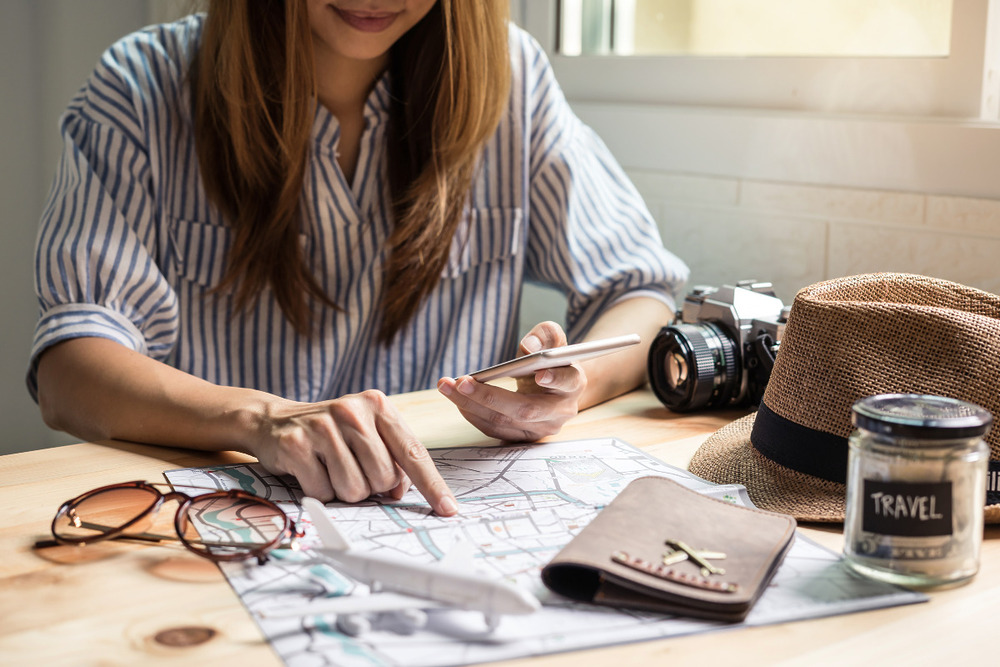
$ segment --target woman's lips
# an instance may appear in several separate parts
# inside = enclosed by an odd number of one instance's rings
[[[339,9],[334,9],[342,20],[354,29],[364,32],[380,32],[386,29],[394,22],[398,15],[397,13],[371,13],[371,14],[347,11]]]

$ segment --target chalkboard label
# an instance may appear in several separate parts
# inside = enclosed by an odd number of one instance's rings
[[[986,505],[1000,504],[1000,461],[996,461],[990,460],[988,466],[986,496]]]
[[[952,482],[921,483],[911,482],[894,482],[875,480],[864,480],[863,517],[863,531],[884,535],[909,536],[934,536],[951,535],[953,531],[952,512]]]

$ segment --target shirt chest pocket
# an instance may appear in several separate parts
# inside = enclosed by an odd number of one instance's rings
[[[221,283],[226,270],[229,253],[232,246],[233,233],[230,228],[220,225],[175,218],[170,221],[170,241],[173,258],[173,265],[179,277],[207,288],[217,287]],[[299,240],[303,250],[303,257],[308,256],[308,238],[300,233]],[[228,286],[223,292],[232,291]]]
[[[485,263],[509,258],[519,254],[523,243],[522,235],[523,217],[523,209],[473,208],[467,211],[465,218],[459,225],[452,239],[448,259],[440,274],[442,279],[456,279],[471,269]]]
[[[225,273],[228,254],[232,243],[232,232],[229,228],[218,225],[173,218],[170,222],[170,240],[174,268],[180,278],[211,288],[217,286],[222,280]]]

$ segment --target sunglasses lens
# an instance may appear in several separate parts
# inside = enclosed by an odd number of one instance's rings
[[[283,538],[288,519],[280,509],[250,497],[236,497],[208,494],[194,499],[178,523],[178,531],[189,547],[210,557],[221,558],[242,558],[260,550],[264,547],[275,544]]]
[[[58,537],[73,541],[100,537],[138,519],[151,509],[159,496],[153,489],[125,487],[108,489],[84,496],[82,500],[74,501],[66,510],[61,512],[54,523],[53,532]],[[129,532],[144,530],[144,526],[147,522],[145,517],[140,521],[129,527]]]

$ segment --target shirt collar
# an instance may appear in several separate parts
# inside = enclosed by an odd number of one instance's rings
[[[379,79],[366,100],[364,110],[364,115],[366,122],[369,126],[377,125],[385,121],[388,117],[391,97],[390,92],[390,76],[387,70]],[[327,108],[317,101],[316,105],[312,131],[313,140],[318,147],[333,150],[338,135],[339,121]]]

